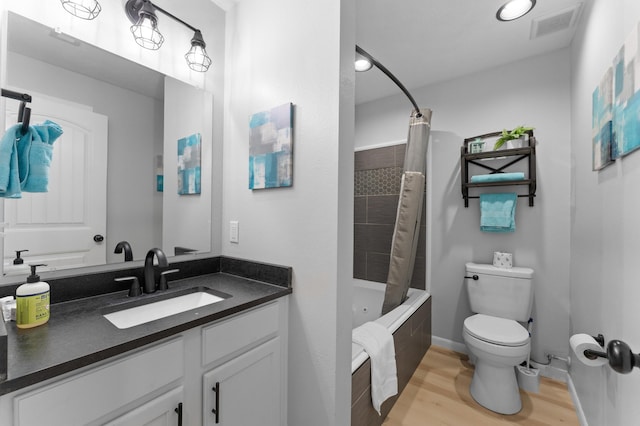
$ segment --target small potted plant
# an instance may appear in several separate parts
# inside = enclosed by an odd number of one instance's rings
[[[496,141],[494,146],[494,150],[500,149],[503,145],[509,141],[511,141],[523,138],[530,131],[534,129],[533,127],[519,126],[510,131],[504,129],[500,138]]]

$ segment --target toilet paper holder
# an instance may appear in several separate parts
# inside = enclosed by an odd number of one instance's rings
[[[636,367],[640,368],[640,354],[635,354],[626,343],[620,340],[611,340],[607,345],[606,352],[588,349],[584,351],[585,358],[586,357],[593,360],[597,358],[604,358],[608,359],[610,367],[615,371],[621,374],[628,374]],[[593,338],[604,348],[605,341],[603,334],[598,334],[598,336]]]

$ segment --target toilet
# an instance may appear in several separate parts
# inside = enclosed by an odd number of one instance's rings
[[[527,323],[530,317],[533,299],[532,269],[523,267],[501,268],[485,264],[467,263],[465,280],[471,309],[475,314],[465,319],[463,329],[463,338],[472,359],[475,364],[475,369],[470,388],[471,395],[479,404],[495,412],[503,414],[514,414],[519,412],[522,407],[516,375],[515,367],[525,361],[530,351],[530,337],[526,328],[518,322]]]

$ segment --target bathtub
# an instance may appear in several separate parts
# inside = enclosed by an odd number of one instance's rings
[[[354,300],[352,306],[353,320],[353,329],[369,321],[375,321],[384,326],[393,334],[396,353],[396,361],[398,373],[398,389],[400,393],[417,367],[431,343],[431,298],[429,293],[423,290],[415,289],[409,289],[405,302],[384,316],[380,316],[386,284],[354,279]],[[382,416],[378,416],[377,412],[372,407],[370,395],[370,362],[367,354],[360,345],[352,343],[352,425],[372,425],[381,424],[395,401],[395,396],[382,405]]]

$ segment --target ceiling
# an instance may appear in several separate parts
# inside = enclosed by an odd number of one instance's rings
[[[552,51],[569,45],[575,31],[576,23],[580,16],[580,0],[538,0],[533,10],[519,20],[508,22],[499,22],[495,17],[497,10],[506,0],[357,0],[356,43],[392,72],[409,90],[492,68],[496,66]],[[400,89],[378,69],[356,74],[356,100],[357,104],[401,93]],[[533,32],[538,33],[537,37],[531,37]]]

